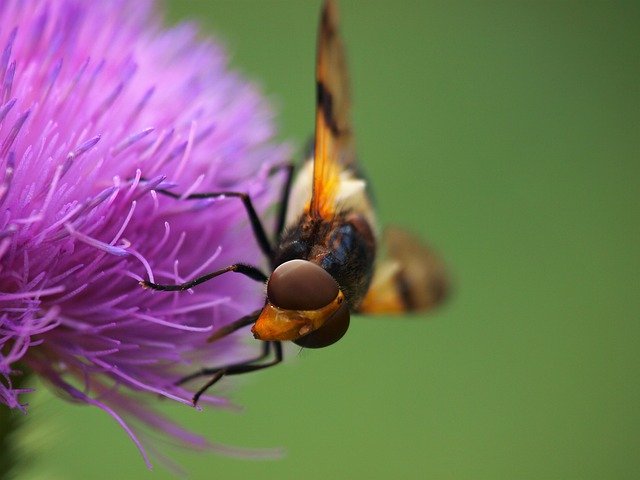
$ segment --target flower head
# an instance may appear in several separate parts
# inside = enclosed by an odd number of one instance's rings
[[[160,429],[187,443],[203,444],[203,440],[172,425],[139,402],[140,393],[158,394],[190,405],[191,394],[173,382],[202,366],[241,360],[247,347],[236,335],[208,344],[209,332],[261,306],[260,286],[239,275],[225,275],[186,293],[150,292],[139,287],[138,281],[149,276],[171,284],[241,261],[260,265],[261,257],[242,205],[237,199],[198,201],[177,200],[155,192],[164,187],[180,192],[247,191],[261,213],[278,198],[279,180],[268,172],[288,158],[286,148],[276,143],[269,108],[255,87],[228,69],[225,54],[214,42],[196,40],[197,30],[192,24],[163,29],[153,12],[154,3],[137,0],[112,0],[107,2],[6,0],[0,3],[0,376],[0,401],[12,408],[22,408],[23,390],[12,388],[12,380],[26,365],[71,399],[100,407],[120,422],[145,454],[130,424],[130,420]],[[203,401],[224,406],[225,399],[208,395]]]

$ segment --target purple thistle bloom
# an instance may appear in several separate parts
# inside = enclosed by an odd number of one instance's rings
[[[150,464],[133,425],[153,427],[189,445],[207,447],[206,441],[169,422],[144,404],[144,394],[153,401],[159,395],[190,405],[192,393],[172,383],[202,366],[240,361],[247,357],[246,332],[210,344],[205,341],[213,330],[261,306],[261,286],[240,275],[228,274],[195,288],[192,293],[154,292],[140,288],[138,281],[147,277],[165,283],[179,282],[240,261],[259,265],[263,261],[240,200],[236,198],[213,201],[182,201],[158,194],[154,189],[169,188],[176,192],[239,191],[249,193],[260,213],[278,200],[281,178],[269,176],[270,168],[287,160],[287,148],[275,142],[270,110],[256,88],[228,69],[225,54],[217,44],[196,40],[197,29],[189,24],[163,30],[148,1],[0,1],[0,372],[0,401],[11,408],[25,409],[18,396],[28,391],[12,387],[12,380],[24,366],[40,375],[68,398],[100,407],[117,420],[126,430]],[[228,402],[220,397],[204,396],[202,402],[223,406]]]

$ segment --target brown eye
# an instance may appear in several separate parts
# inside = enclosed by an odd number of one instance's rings
[[[284,263],[276,268],[270,276],[267,285],[267,297],[272,304],[280,308],[290,310],[317,310],[331,303],[337,297],[339,290],[338,285],[331,275],[319,266],[306,260],[292,260]]]
[[[349,326],[350,320],[350,314],[347,302],[343,302],[338,309],[325,323],[322,327],[294,341],[294,343],[302,347],[309,348],[320,348],[328,346],[338,341],[346,332]]]

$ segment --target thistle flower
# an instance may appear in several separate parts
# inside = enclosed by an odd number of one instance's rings
[[[24,410],[29,390],[14,387],[15,380],[26,370],[35,372],[69,399],[99,407],[121,424],[150,463],[139,438],[149,426],[188,444],[204,447],[207,441],[169,422],[140,401],[146,396],[154,402],[159,395],[190,405],[192,393],[173,382],[201,367],[240,361],[249,353],[242,334],[207,344],[210,332],[261,306],[260,286],[239,275],[227,274],[187,293],[150,292],[139,287],[138,280],[151,277],[170,284],[241,261],[259,265],[261,257],[244,210],[237,198],[197,202],[170,198],[155,191],[165,187],[184,194],[222,190],[248,192],[261,213],[277,200],[280,180],[268,172],[287,159],[286,147],[275,142],[270,109],[255,87],[228,69],[225,54],[214,42],[196,40],[197,30],[192,24],[163,29],[151,2],[137,0],[85,1],[7,0],[0,2],[0,370],[0,401],[9,407]],[[222,406],[228,403],[223,397],[204,396],[202,402]]]

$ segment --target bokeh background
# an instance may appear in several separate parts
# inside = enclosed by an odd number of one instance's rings
[[[282,461],[250,461],[192,452],[176,452],[174,457],[188,469],[191,478],[325,479],[330,478],[540,479],[631,479],[640,477],[640,388],[639,384],[640,280],[638,193],[640,184],[640,3],[615,2],[340,1],[352,76],[355,124],[360,155],[376,191],[381,221],[410,227],[430,241],[448,261],[457,287],[449,303],[435,314],[407,319],[356,318],[346,338],[328,350],[293,352],[284,366],[241,379],[231,396],[246,408],[242,414],[207,410],[201,413],[165,402],[168,413],[213,439],[230,444],[259,447],[284,446],[288,453]],[[319,2],[298,0],[258,1],[166,1],[168,23],[193,18],[228,45],[234,66],[258,82],[279,107],[282,136],[302,146],[312,132],[314,51]],[[162,479],[174,477],[158,465],[149,473],[133,445],[113,420],[99,410],[68,405],[40,388],[33,398],[21,441],[31,453],[23,479]]]

